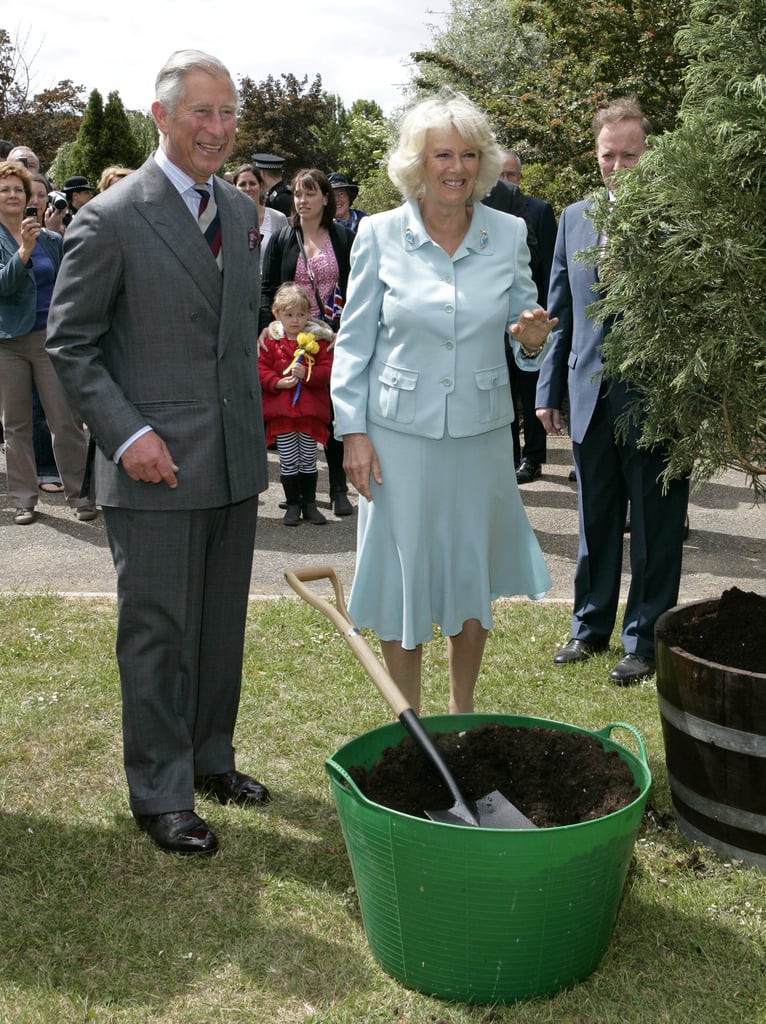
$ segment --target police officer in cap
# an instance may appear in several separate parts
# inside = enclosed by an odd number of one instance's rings
[[[276,209],[289,217],[292,212],[292,191],[282,178],[283,172],[284,158],[271,154],[254,154],[253,159],[253,164],[263,176],[267,191],[263,199],[265,206]]]

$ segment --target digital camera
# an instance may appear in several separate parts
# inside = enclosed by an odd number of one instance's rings
[[[65,210],[68,206],[68,202],[65,194],[59,191],[51,191],[47,197],[49,208],[57,210]]]

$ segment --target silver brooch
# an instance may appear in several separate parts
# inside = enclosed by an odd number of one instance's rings
[[[414,244],[415,238],[414,232],[411,227],[407,227],[405,231],[405,239],[408,244]]]
[[[487,234],[486,230],[482,230],[480,234],[480,240],[479,245],[481,250],[485,249],[489,242],[488,234]]]

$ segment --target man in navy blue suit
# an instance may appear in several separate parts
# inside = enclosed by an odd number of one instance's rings
[[[523,216],[536,241],[536,256],[531,265],[532,275],[538,291],[538,303],[546,309],[548,289],[557,231],[555,214],[551,205],[546,201],[528,196],[521,191],[522,169],[521,159],[514,150],[504,150],[500,178],[515,190],[518,206],[517,215]],[[542,474],[542,466],[547,460],[546,432],[535,413],[535,396],[539,373],[520,371],[512,355],[508,360],[514,404],[521,403],[524,440],[522,447],[520,436],[520,423],[518,418],[511,424],[517,484],[530,483]]]
[[[556,666],[577,662],[607,648],[616,618],[620,589],[624,530],[628,501],[630,505],[630,585],[621,632],[624,654],[608,675],[617,685],[630,685],[654,673],[654,625],[660,614],[678,602],[685,518],[689,490],[688,479],[674,480],[665,494],[658,479],[666,465],[664,450],[637,448],[640,430],[634,427],[625,441],[616,439],[615,424],[632,395],[626,382],[603,379],[601,346],[610,327],[595,322],[588,314],[590,305],[598,298],[598,268],[576,260],[576,253],[602,242],[590,218],[590,200],[572,204],[563,211],[558,228],[547,307],[551,315],[560,319],[539,375],[536,400],[538,417],[548,434],[560,434],[567,428],[560,408],[568,390],[569,427],[577,476],[579,505],[579,548],[574,584],[574,603],[571,640],[552,658]],[[616,100],[597,112],[592,123],[601,175],[612,199],[619,184],[616,172],[634,166],[643,154],[651,127],[633,96]]]

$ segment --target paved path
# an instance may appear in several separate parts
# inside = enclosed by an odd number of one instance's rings
[[[53,591],[68,594],[115,595],[115,579],[101,516],[95,523],[78,523],[60,496],[41,495],[38,520],[32,526],[20,527],[12,524],[12,509],[0,512],[0,593]],[[693,494],[690,504],[691,534],[686,544],[680,598],[682,602],[716,596],[732,585],[766,594],[766,507],[755,507],[743,477],[731,471]],[[262,500],[251,589],[254,598],[293,594],[283,579],[284,569],[325,564],[333,565],[348,592],[354,571],[356,515],[339,520],[325,507],[329,522],[324,528],[305,524],[293,529],[282,526],[278,503],[282,496],[276,454],[269,453],[271,485]],[[547,598],[570,602],[577,545],[576,487],[566,479],[571,466],[570,446],[566,438],[549,441],[549,460],[542,478],[521,488],[525,507],[545,554],[554,584]],[[0,453],[0,494],[6,494],[4,453]],[[320,499],[326,496],[326,468],[322,460],[320,471]]]

